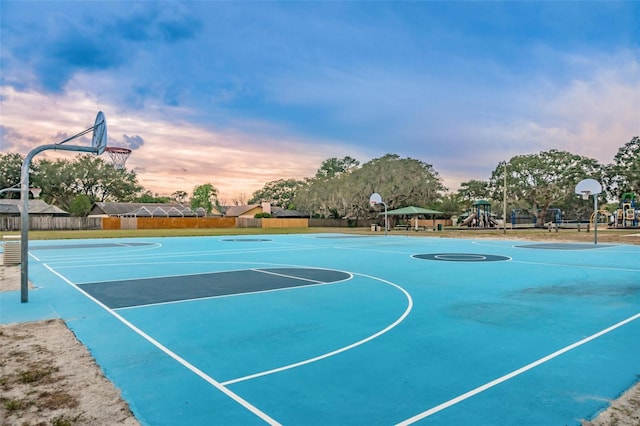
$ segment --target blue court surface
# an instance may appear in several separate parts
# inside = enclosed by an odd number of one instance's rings
[[[128,402],[137,419],[144,425],[247,425],[267,423],[289,425],[578,425],[582,419],[592,419],[614,399],[637,381],[640,374],[640,246],[604,244],[538,243],[529,241],[473,240],[398,236],[363,236],[340,234],[38,241],[30,242],[29,276],[36,288],[30,291],[28,304],[20,304],[19,291],[0,294],[3,324],[57,317],[64,319]]]

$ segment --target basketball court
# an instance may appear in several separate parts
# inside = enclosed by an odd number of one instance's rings
[[[338,234],[30,241],[29,277],[36,288],[30,291],[29,303],[20,303],[20,292],[0,293],[3,323],[62,317],[95,358],[107,377],[119,388],[138,420],[144,425],[215,424],[393,425],[397,424],[574,425],[591,418],[638,380],[640,344],[640,246],[603,244],[534,243],[529,241],[471,240],[397,236],[363,236]]]

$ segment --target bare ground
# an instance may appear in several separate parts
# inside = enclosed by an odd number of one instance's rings
[[[0,325],[0,405],[0,425],[45,426],[117,425],[130,426],[139,425],[120,393],[106,378],[87,350],[75,337],[62,320],[46,320],[37,322]],[[581,422],[583,426],[640,426],[640,383],[636,383],[594,420]],[[0,266],[0,291],[14,291],[20,288],[20,266]],[[593,241],[593,236],[586,233],[557,234],[537,232],[533,239],[563,241]],[[601,242],[621,242],[632,244],[640,244],[640,233],[603,234]],[[504,238],[500,231],[473,233],[474,237]]]

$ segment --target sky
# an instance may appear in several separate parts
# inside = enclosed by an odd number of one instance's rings
[[[430,163],[451,192],[468,180],[488,180],[498,164],[515,156],[559,149],[611,164],[618,149],[640,133],[640,1],[455,1],[185,1],[0,1],[0,152],[26,154],[38,146],[56,143],[93,125],[98,110],[105,112],[110,146],[132,149],[127,165],[146,189],[163,196],[180,190],[191,194],[195,186],[211,182],[218,190],[221,201],[248,198],[268,182],[281,179],[312,177],[326,158],[350,156],[362,163],[389,153]],[[74,158],[74,152],[44,151],[37,158]],[[82,137],[67,144],[88,146],[90,141]]]

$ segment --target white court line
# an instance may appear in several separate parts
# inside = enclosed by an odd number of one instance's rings
[[[352,279],[352,275],[350,273],[350,277],[344,280],[326,283],[324,282],[320,282],[316,284],[310,284],[302,286],[280,288],[276,289],[264,290],[242,293],[237,293],[214,296],[201,297],[163,302],[152,303],[141,305],[132,306],[117,308],[113,308],[114,311],[133,310],[142,309],[150,307],[196,302],[209,300],[229,298],[234,298],[259,294],[264,294],[278,292],[303,290],[314,287],[333,285],[345,282]]]
[[[640,312],[607,328],[575,343],[565,347],[555,352],[529,364],[461,395],[403,421],[395,426],[407,426],[441,411],[491,388],[515,377],[544,363],[574,349],[587,343],[637,319],[640,318]]]
[[[254,268],[250,270],[257,272],[265,274],[288,278],[296,280],[305,281],[311,282],[317,284],[322,284],[327,282],[316,280],[290,275],[269,271],[257,268]],[[311,269],[315,269],[313,268],[308,268]],[[342,281],[344,280],[339,280]]]
[[[183,366],[213,386],[243,407],[271,425],[279,425],[281,424],[235,393],[230,390],[224,385],[209,376],[199,369],[182,358],[160,343],[128,321],[123,317],[96,299],[69,280],[51,268],[46,264],[42,264],[49,270],[109,313],[133,331]]]
[[[240,265],[235,269],[213,270],[204,270],[200,272],[188,272],[177,274],[148,275],[142,276],[95,281],[95,280],[90,281],[76,282],[76,284],[81,285],[98,282],[104,283],[124,281],[156,279],[159,278],[184,277],[208,274],[212,274],[253,270],[257,272],[268,273],[259,269],[268,267],[287,268],[302,268],[320,270],[335,270],[324,268],[285,264],[263,262],[215,261],[206,261],[202,260],[200,261],[165,262],[161,265],[189,265],[193,264],[210,265],[214,265],[221,264],[226,266],[231,265]],[[127,263],[123,262],[118,264],[119,267],[146,266],[157,266],[158,262],[141,262]],[[56,263],[54,268],[61,270],[86,269],[86,265],[68,266],[62,266]],[[252,268],[240,268],[245,265],[252,265]],[[343,271],[339,271],[350,275],[350,273]],[[306,280],[302,278],[297,279]]]
[[[318,248],[304,246],[298,247],[284,247],[265,250],[264,248],[246,249],[214,250],[193,251],[189,252],[160,253],[152,255],[144,255],[128,256],[124,260],[121,253],[115,253],[103,256],[99,258],[87,258],[86,256],[78,257],[53,257],[46,260],[51,263],[55,262],[58,265],[66,263],[89,263],[94,264],[111,263],[115,258],[119,261],[128,260],[160,260],[166,258],[174,259],[187,257],[220,256],[234,254],[257,253],[270,253],[286,251],[313,250],[318,250]]]
[[[194,298],[170,301],[145,304],[143,305],[129,306],[118,308],[114,308],[115,311],[142,309],[149,307],[186,303],[209,300],[227,298],[232,298],[258,294],[263,294],[277,292],[302,290],[314,287],[333,285],[349,281],[354,277],[350,272],[339,271],[348,274],[348,278],[341,280],[328,282],[316,281],[298,277],[288,276],[280,274],[271,273],[271,274],[308,281],[312,283],[307,285],[301,286],[278,288],[266,290],[258,290],[249,292],[228,294]],[[255,272],[270,273],[262,270],[256,269]],[[322,269],[320,268],[308,268],[311,269]]]
[[[48,262],[63,260],[63,261],[72,260],[76,260],[97,261],[108,258],[112,259],[116,258],[120,260],[123,256],[122,249],[130,248],[130,250],[126,250],[127,258],[132,253],[138,253],[145,252],[162,248],[161,243],[154,243],[147,246],[128,245],[125,243],[114,243],[114,247],[109,247],[117,250],[109,251],[108,248],[100,247],[111,254],[103,256],[99,258],[92,258],[87,256],[86,252],[80,255],[71,256],[68,254],[61,254],[54,256],[45,257]],[[59,249],[66,249],[66,245],[63,244],[59,245]],[[33,250],[37,250],[36,246]]]
[[[355,348],[375,339],[388,332],[400,324],[406,318],[413,308],[413,301],[411,295],[402,287],[389,281],[379,278],[363,274],[354,274],[352,275],[359,275],[371,279],[382,282],[397,288],[404,294],[408,302],[407,307],[401,316],[392,323],[383,329],[361,340],[333,351],[305,360],[273,369],[222,382],[222,385],[226,386],[232,384],[253,379],[295,368],[322,360],[339,354]]]

